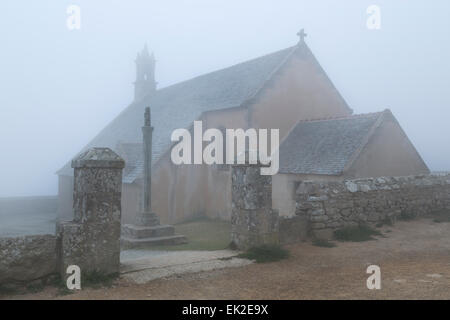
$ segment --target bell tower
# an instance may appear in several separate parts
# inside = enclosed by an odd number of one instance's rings
[[[155,59],[153,53],[150,55],[148,51],[147,45],[145,45],[142,51],[138,53],[135,61],[136,65],[136,80],[134,84],[135,89],[134,100],[139,100],[147,94],[155,92],[157,83],[155,81]]]

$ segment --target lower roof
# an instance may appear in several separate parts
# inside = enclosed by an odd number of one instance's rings
[[[290,131],[282,143],[279,152],[280,162],[279,173],[306,174],[331,175],[341,175],[346,167],[352,162],[362,149],[374,131],[373,128],[376,127],[384,112],[356,115],[340,118],[317,120],[311,120],[299,121],[295,127]]]

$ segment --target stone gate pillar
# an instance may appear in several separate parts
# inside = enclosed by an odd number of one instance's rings
[[[120,264],[121,203],[122,173],[125,163],[118,155],[108,148],[92,148],[82,154],[71,162],[74,169],[74,184],[73,205],[74,217],[73,221],[61,223],[58,227],[58,244],[60,271],[62,278],[66,278],[66,270],[69,265],[76,265],[80,267],[82,275],[88,273],[96,272],[106,275],[118,273]]]
[[[232,166],[232,212],[231,221],[232,225],[231,236],[232,243],[240,250],[245,250],[258,245],[278,243],[278,212],[272,209],[272,176],[268,175],[260,175],[261,164],[240,164]]]

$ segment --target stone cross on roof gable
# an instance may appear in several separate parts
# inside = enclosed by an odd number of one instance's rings
[[[298,37],[299,35],[300,41],[300,42],[304,42],[304,38],[308,36],[307,35],[304,30],[305,29],[301,29],[297,34]]]

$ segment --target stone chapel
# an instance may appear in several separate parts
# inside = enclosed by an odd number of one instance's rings
[[[220,70],[215,71],[163,88],[158,88],[155,79],[155,59],[146,46],[136,59],[135,99],[114,119],[90,141],[80,153],[92,147],[109,147],[125,159],[126,165],[123,173],[122,210],[122,223],[132,223],[142,206],[141,192],[144,167],[141,129],[145,107],[150,107],[153,127],[152,182],[152,207],[163,223],[175,223],[198,217],[207,217],[228,220],[231,214],[231,171],[229,165],[174,165],[170,157],[172,143],[170,139],[172,131],[178,128],[192,129],[193,120],[203,121],[203,129],[214,128],[222,129],[277,128],[280,133],[280,172],[273,177],[273,205],[281,216],[292,216],[295,210],[293,197],[295,184],[306,179],[321,180],[342,180],[350,178],[428,174],[429,169],[393,115],[389,110],[363,115],[354,115],[352,110],[320,65],[305,41],[306,34],[301,31],[299,42],[293,46]],[[61,219],[71,219],[72,208],[73,173],[69,162],[57,172],[59,179],[59,215]]]

